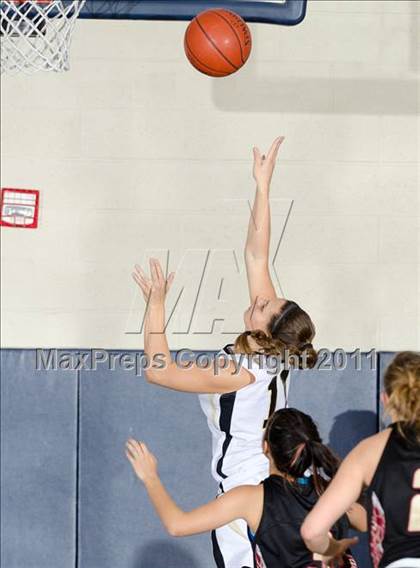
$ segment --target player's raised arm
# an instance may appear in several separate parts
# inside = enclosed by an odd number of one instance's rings
[[[166,295],[173,281],[174,273],[170,274],[168,278],[165,277],[161,266],[157,259],[150,259],[150,277],[137,265],[132,275],[141,290],[144,298],[147,303],[144,333],[144,351],[150,363],[149,367],[146,371],[146,377],[149,382],[178,391],[198,393],[225,393],[235,391],[254,382],[255,377],[245,368],[231,361],[223,361],[215,371],[215,365],[208,368],[198,367],[194,362],[190,361],[184,367],[173,361],[166,338],[165,305]]]
[[[126,442],[126,455],[139,479],[143,482],[153,506],[169,534],[173,536],[185,536],[210,531],[225,525],[236,519],[244,518],[251,527],[256,529],[261,515],[263,486],[246,486],[235,488],[219,498],[189,512],[183,511],[170,496],[159,477],[157,469],[157,460],[144,443],[131,439]]]
[[[245,252],[245,258],[250,298],[253,304],[259,297],[269,299],[276,298],[276,294],[269,271],[269,253],[271,230],[269,195],[271,181],[279,148],[285,137],[278,137],[273,143],[267,155],[263,155],[257,147],[253,148],[254,156],[253,176],[257,184],[253,208],[250,217]]]

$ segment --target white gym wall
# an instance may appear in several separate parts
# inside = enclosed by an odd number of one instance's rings
[[[168,303],[170,309],[185,286],[172,318],[170,344],[175,348],[216,349],[233,338],[225,332],[241,332],[241,315],[248,302],[242,254],[254,185],[251,175],[251,148],[255,143],[265,150],[276,135],[286,135],[272,189],[273,207],[273,253],[285,228],[274,264],[284,295],[299,302],[312,316],[318,328],[317,347],[400,350],[420,348],[419,290],[420,272],[418,149],[419,1],[309,1],[306,20],[296,28],[252,25],[254,47],[250,62],[239,74],[223,80],[203,77],[189,65],[183,54],[183,35],[187,22],[79,21],[75,31],[70,72],[66,74],[2,77],[2,186],[41,190],[41,209],[38,230],[2,229],[2,345],[9,347],[75,347],[142,348],[143,338],[138,332],[143,306],[130,275],[132,265],[155,253],[164,261],[168,250],[170,269],[178,272]]]

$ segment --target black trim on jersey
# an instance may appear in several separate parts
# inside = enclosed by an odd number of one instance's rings
[[[222,448],[222,455],[219,460],[216,467],[217,472],[222,478],[226,479],[228,477],[222,472],[223,462],[225,456],[232,438],[230,432],[233,409],[236,397],[236,392],[221,394],[220,401],[220,412],[219,427],[221,431],[225,433],[225,439]],[[234,344],[228,344],[223,347],[223,351],[228,354],[232,354],[231,348]],[[221,483],[220,485],[222,491],[224,491]]]
[[[220,396],[220,405],[221,409],[220,413],[219,426],[220,430],[225,433],[225,439],[222,448],[222,455],[219,460],[216,467],[217,472],[222,478],[226,479],[228,477],[222,472],[223,462],[232,438],[230,431],[233,411],[236,397],[236,391],[231,393],[227,393]]]
[[[283,386],[284,394],[285,404],[284,408],[287,408],[288,402],[287,384],[287,380],[289,375],[289,370],[287,369],[283,369],[280,374],[280,376]]]
[[[213,554],[214,558],[217,568],[226,568],[222,553],[221,552],[217,539],[216,532],[214,529],[211,533],[211,537],[213,550]]]
[[[268,390],[271,391],[271,394],[269,412],[268,418],[264,421],[263,428],[265,429],[270,418],[275,411],[277,404],[278,391],[277,390],[277,376],[275,376],[271,381],[269,385]]]

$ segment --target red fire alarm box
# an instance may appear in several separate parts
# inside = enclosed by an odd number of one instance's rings
[[[0,225],[3,226],[21,228],[36,228],[38,225],[39,191],[35,190],[8,188],[2,188],[0,202]]]

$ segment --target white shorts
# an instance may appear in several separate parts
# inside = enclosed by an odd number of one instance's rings
[[[239,519],[231,523],[212,532],[213,553],[217,568],[254,568],[254,554],[251,542],[248,535],[248,527],[246,521]],[[268,466],[259,472],[258,470],[248,477],[240,476],[231,476],[222,482],[225,490],[244,485],[257,485],[269,475]]]
[[[239,519],[231,523],[212,532],[213,553],[217,568],[254,568],[254,558],[252,546],[248,536],[248,527],[244,520]]]

